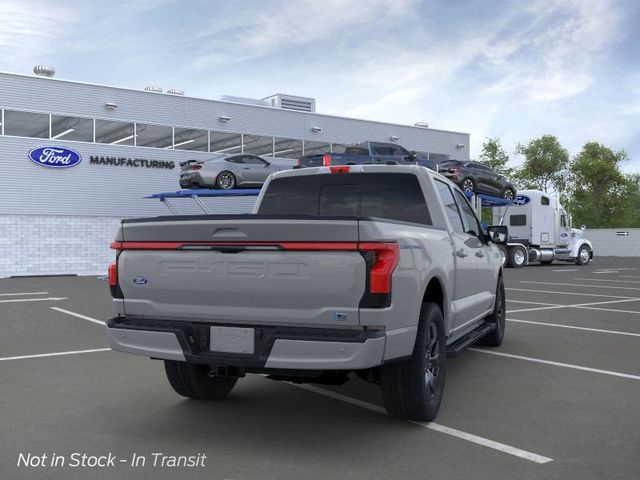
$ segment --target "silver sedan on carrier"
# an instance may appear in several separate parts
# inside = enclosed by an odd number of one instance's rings
[[[247,154],[238,154],[236,155],[221,155],[209,160],[202,161],[192,160],[180,163],[181,171],[179,184],[181,188],[208,188],[229,189],[240,187],[261,186],[271,173],[292,168],[294,160],[277,159],[283,163],[274,163],[273,158],[268,161],[259,156]]]

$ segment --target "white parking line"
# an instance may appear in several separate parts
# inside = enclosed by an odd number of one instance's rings
[[[524,312],[544,310],[564,308],[589,308],[595,305],[599,305],[617,303],[622,303],[629,302],[640,301],[640,298],[634,298],[632,299],[613,300],[607,301],[586,303],[578,304],[562,305],[558,305],[525,309],[511,310],[507,310],[507,313],[511,313]],[[601,310],[610,311],[615,311],[607,308]]]
[[[601,333],[605,333],[619,335],[629,336],[640,337],[640,333],[635,333],[618,331],[601,329],[592,328],[569,325],[564,325],[551,323],[531,321],[526,320],[512,319],[507,319],[507,321],[511,322],[544,326],[572,329]]]
[[[14,303],[27,302],[50,301],[58,301],[65,300],[68,298],[66,297],[48,297],[46,298],[37,298],[23,299],[25,298],[20,299],[16,299],[0,300],[0,303]]]
[[[640,290],[640,287],[624,287],[618,286],[596,285],[575,284],[567,283],[558,283],[535,281],[521,281],[518,283],[525,283],[536,284],[549,285],[572,286],[580,287],[599,288],[607,288],[625,290]]]
[[[462,431],[441,425],[434,422],[429,422],[409,421],[410,423],[467,441],[496,450],[540,464],[544,464],[553,461],[553,459],[501,443],[497,442]],[[325,396],[378,413],[386,415],[385,409],[379,406],[337,393],[306,384],[296,384],[290,383],[289,385]]]
[[[626,280],[614,280],[613,279],[609,280],[603,280],[609,282],[616,283],[631,283],[636,284],[640,283],[640,281]],[[603,281],[601,278],[596,279],[584,278],[572,278],[572,280],[576,280],[597,281]]]
[[[80,350],[75,351],[57,352],[53,353],[39,354],[19,356],[7,357],[0,358],[0,361],[6,361],[28,359],[50,357],[81,354],[110,351],[110,348],[102,348],[98,349]]]
[[[579,269],[554,269],[553,272],[570,272],[579,271]]]
[[[598,373],[613,376],[636,380],[640,380],[640,376],[623,373],[619,372],[597,369],[575,365],[535,358],[516,355],[483,349],[469,348],[468,351],[511,358],[532,362],[573,369],[594,373]]]
[[[574,308],[596,310],[602,311],[619,313],[632,314],[640,314],[640,311],[630,310],[611,309],[609,308],[602,308],[586,306],[579,306]]]
[[[534,289],[514,288],[509,287],[504,290],[511,291],[517,291],[531,293],[544,293],[566,295],[577,296],[600,297],[612,298],[623,299],[640,299],[640,297],[632,297],[626,296],[612,295],[589,293],[566,292],[556,291],[538,290]]]
[[[105,325],[105,322],[94,318],[79,314],[71,311],[56,307],[49,307],[53,310],[73,316],[79,318],[95,323],[102,325]]]
[[[634,275],[620,275],[620,278],[640,278],[640,276]]]
[[[519,303],[530,304],[548,306],[559,306],[558,304],[548,303],[538,302],[526,301],[510,299],[506,299],[507,302]]]
[[[18,296],[37,295],[47,295],[50,293],[48,292],[21,292],[19,293],[4,293],[0,294],[0,296]]]

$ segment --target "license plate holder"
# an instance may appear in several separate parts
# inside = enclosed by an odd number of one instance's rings
[[[255,350],[254,340],[255,338],[255,330],[252,328],[232,327],[210,326],[210,350],[214,352],[246,354],[254,354]]]

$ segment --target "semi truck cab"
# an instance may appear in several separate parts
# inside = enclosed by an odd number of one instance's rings
[[[518,194],[512,205],[507,207],[494,209],[494,222],[497,224],[501,222],[508,226],[510,237],[505,252],[508,266],[519,268],[531,262],[539,262],[545,264],[549,264],[556,260],[561,261],[574,262],[580,265],[584,265],[593,259],[593,248],[591,242],[583,238],[585,227],[578,229],[572,228],[572,220],[570,215],[562,206],[557,198],[539,190],[521,190]]]

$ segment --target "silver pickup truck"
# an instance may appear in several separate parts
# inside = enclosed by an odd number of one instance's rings
[[[107,334],[112,349],[164,360],[168,380],[177,393],[195,399],[223,399],[245,373],[261,373],[277,380],[337,384],[347,382],[350,372],[380,385],[387,410],[393,416],[424,421],[435,418],[441,401],[444,385],[447,353],[457,352],[478,341],[494,347],[502,343],[505,326],[505,301],[500,251],[494,244],[507,242],[506,226],[490,227],[485,235],[465,196],[452,182],[422,166],[331,166],[278,172],[270,176],[259,196],[253,214],[156,217],[123,220],[112,246],[118,258],[109,268],[109,280],[116,316],[107,322]]]

